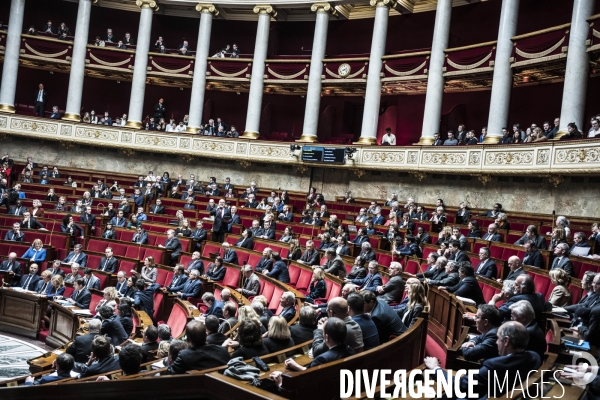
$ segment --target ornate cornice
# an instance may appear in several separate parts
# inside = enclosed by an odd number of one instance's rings
[[[319,2],[311,5],[311,11],[319,13],[319,12],[330,13],[331,15],[335,15],[337,13],[335,7],[330,4],[331,3],[325,2]]]
[[[209,13],[213,15],[213,17],[215,17],[219,15],[219,11],[217,9],[214,4],[208,3],[198,3],[195,8],[198,12],[203,13]]]
[[[476,176],[482,184],[488,183],[492,176],[523,175],[561,176],[573,174],[600,174],[600,141],[590,140],[575,141],[550,141],[529,145],[458,146],[451,148],[444,146],[419,145],[402,147],[398,146],[358,146],[352,161],[344,165],[326,165],[332,168],[345,168],[360,171],[368,170],[408,172],[423,180],[430,174],[446,174],[450,170]],[[299,157],[291,157],[289,142],[269,142],[253,139],[235,139],[208,137],[192,134],[159,132],[70,122],[65,120],[52,120],[13,114],[0,113],[0,138],[7,136],[27,137],[36,140],[49,140],[58,141],[69,147],[85,145],[118,149],[128,154],[134,151],[168,153],[183,157],[210,158],[216,157],[241,162],[284,164],[303,169],[316,164],[303,163]],[[558,178],[549,181],[557,186],[562,180]]]
[[[395,0],[370,0],[370,4],[372,7],[375,6],[380,7],[385,6],[391,9],[395,8],[397,4],[397,1]]]
[[[258,4],[253,8],[253,12],[260,15],[262,14],[266,14],[273,18],[277,17],[277,12],[271,5],[267,4]]]
[[[151,9],[155,12],[159,11],[159,6],[157,2],[154,0],[136,0],[136,5],[141,9],[147,8]]]

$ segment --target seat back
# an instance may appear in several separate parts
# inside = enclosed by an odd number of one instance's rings
[[[92,315],[96,315],[96,307],[101,300],[104,297],[96,293],[92,293],[91,295],[91,299],[89,307],[89,309],[92,314]]]
[[[176,338],[180,336],[185,330],[187,322],[187,310],[185,310],[179,302],[175,302],[168,319],[167,324],[171,329],[172,337]]]
[[[274,291],[268,306],[267,308],[272,311],[275,312],[278,308],[280,304],[280,300],[284,290],[278,287],[275,287]]]
[[[241,270],[236,268],[226,267],[226,272],[224,278],[222,282],[223,286],[227,286],[235,289],[239,287],[239,282],[241,274]]]
[[[296,284],[296,289],[301,291],[305,290],[309,287],[312,277],[312,271],[307,270],[305,269],[301,269],[300,275]]]

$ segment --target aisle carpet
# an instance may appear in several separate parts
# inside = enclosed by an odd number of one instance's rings
[[[27,343],[24,341],[6,336],[0,335],[0,381],[11,379],[15,377],[30,375],[29,366],[26,360],[40,356],[46,352],[45,350],[37,346]]]

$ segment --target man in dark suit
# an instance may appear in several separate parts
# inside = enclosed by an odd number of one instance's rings
[[[52,363],[52,367],[56,370],[56,374],[46,375],[37,380],[32,376],[27,377],[25,382],[25,386],[37,385],[41,385],[62,380],[71,378],[71,371],[74,365],[74,359],[72,355],[67,353],[60,353],[57,357]]]
[[[235,250],[231,249],[231,245],[227,242],[223,242],[222,244],[223,254],[223,261],[229,263],[236,265],[239,263],[237,254]]]
[[[157,326],[151,325],[144,330],[143,335],[143,343],[141,347],[142,355],[142,363],[147,362],[150,355],[150,352],[158,350],[159,343],[157,342],[158,338],[158,331]]]
[[[136,233],[133,235],[132,240],[133,243],[142,244],[147,244],[148,242],[148,234],[141,225],[136,228]]]
[[[56,260],[54,261],[53,261],[52,265],[49,270],[51,271],[52,275],[52,277],[56,275],[60,275],[64,280],[65,276],[65,272],[61,269],[61,262],[60,260]]]
[[[162,205],[162,201],[159,197],[159,199],[157,199],[154,205],[150,207],[149,211],[147,211],[151,214],[164,214],[164,206]]]
[[[84,285],[86,289],[93,289],[100,290],[100,280],[98,277],[94,276],[92,272],[93,270],[90,268],[85,267],[84,272]]]
[[[434,279],[426,278],[425,281],[431,286],[452,286],[457,284],[460,280],[458,272],[459,263],[452,261],[448,261],[444,268],[444,274],[440,274]]]
[[[78,244],[74,245],[74,250],[70,252],[67,256],[62,262],[62,263],[70,265],[70,264],[75,263],[79,264],[81,267],[85,267],[87,262],[87,256],[86,254],[82,252],[82,245]]]
[[[484,240],[500,242],[502,241],[502,237],[501,236],[497,231],[497,226],[494,222],[488,226],[488,231],[487,233],[483,235],[482,239]]]
[[[360,246],[364,243],[369,241],[369,238],[367,234],[367,230],[365,227],[361,227],[357,232],[357,236],[350,243],[354,244],[356,246]]]
[[[183,291],[182,290],[188,279],[184,272],[184,266],[181,264],[177,264],[174,268],[174,273],[171,282],[164,288],[170,293]]]
[[[448,261],[460,262],[469,261],[470,261],[468,255],[464,252],[460,250],[460,242],[457,240],[451,240],[449,243],[449,249],[451,253],[450,258],[449,256]]]
[[[166,111],[164,104],[164,99],[160,97],[159,102],[155,104],[154,111],[154,117],[156,121],[158,121],[162,118],[164,118],[164,114]]]
[[[198,270],[200,276],[204,275],[204,264],[202,260],[200,258],[201,256],[199,251],[195,251],[192,255],[191,261],[189,262],[187,268],[185,269],[189,272],[194,269]]]
[[[520,275],[515,279],[514,288],[515,295],[513,296],[499,307],[499,311],[504,320],[509,320],[511,317],[511,306],[521,300],[525,300],[529,302],[533,308],[535,315],[535,320],[540,322],[543,311],[549,311],[551,307],[550,303],[546,303],[545,299],[542,294],[535,292],[535,284],[532,277],[528,275]]]
[[[439,286],[439,290],[444,290],[455,295],[473,300],[478,305],[485,303],[482,291],[475,277],[474,270],[470,262],[459,262],[459,273],[460,281],[456,284],[452,286]]]
[[[167,237],[164,247],[163,245],[159,245],[160,248],[164,248],[172,251],[170,257],[172,263],[177,260],[182,249],[181,243],[177,237],[175,237],[175,231],[171,229],[167,231]]]
[[[90,320],[87,334],[77,336],[73,342],[67,347],[66,352],[74,357],[75,362],[82,363],[86,363],[89,357],[92,350],[92,342],[95,337],[100,334],[100,331],[102,323],[103,322],[96,318]]]
[[[486,247],[482,247],[479,251],[479,256],[480,262],[475,268],[475,274],[479,276],[483,276],[492,279],[496,279],[497,275],[497,267],[495,262],[489,258],[490,256],[490,250]]]
[[[201,219],[199,219],[196,223],[196,229],[192,231],[191,238],[199,242],[198,245],[201,245],[201,242],[207,240],[207,232],[203,227],[203,223]]]
[[[520,239],[515,242],[515,246],[516,245],[524,246],[528,241],[533,241],[538,249],[546,249],[546,240],[544,236],[538,234],[538,228],[534,225],[529,225],[526,229],[526,233]]]
[[[289,327],[290,332],[295,345],[307,342],[313,340],[314,335],[313,333],[317,326],[316,315],[316,310],[311,307],[302,307],[300,311],[298,321],[300,322]]]
[[[123,44],[130,46],[135,45],[135,43],[129,32],[127,32],[122,40]]]
[[[120,297],[126,295],[126,294],[130,289],[127,284],[127,277],[125,272],[124,271],[120,271],[118,272],[117,273],[117,282],[115,286],[115,287],[117,291],[117,295]]]
[[[189,348],[180,351],[177,357],[171,365],[167,368],[166,374],[183,374],[191,370],[201,370],[226,365],[230,359],[230,355],[226,348],[219,345],[207,344],[207,331],[203,322],[192,320],[186,326],[186,338]]]
[[[280,304],[283,310],[277,315],[284,317],[288,323],[293,319],[296,314],[295,303],[295,295],[290,292],[284,292],[280,299]]]
[[[443,144],[443,140],[440,139],[440,134],[435,132],[432,145],[435,146],[442,146]]]
[[[112,248],[108,247],[105,251],[105,257],[102,258],[98,267],[98,270],[103,271],[109,272],[114,275],[118,269],[118,260],[113,256],[113,252]]]
[[[278,280],[283,283],[289,283],[290,279],[288,267],[286,263],[281,258],[280,254],[277,252],[273,252],[271,255],[271,259],[273,264],[272,271],[262,271],[265,275]]]
[[[17,254],[12,251],[9,255],[7,260],[3,261],[0,265],[0,272],[6,272],[4,279],[6,283],[10,283],[12,287],[13,286],[18,286],[21,281],[22,273],[22,268],[20,263],[16,260]]]
[[[89,359],[87,363],[82,368],[79,377],[82,378],[95,375],[99,375],[103,373],[118,370],[120,369],[118,360],[118,356],[114,356],[109,339],[102,335],[97,335],[92,342],[92,350],[94,357]]]
[[[21,229],[38,229],[45,230],[45,227],[34,218],[31,215],[29,211],[25,211],[23,214],[23,218],[20,223]]]
[[[532,240],[525,242],[524,247],[526,251],[522,263],[523,265],[532,266],[538,268],[544,268],[544,261],[543,256],[537,247],[534,241]]]
[[[281,213],[278,214],[278,220],[286,222],[292,222],[293,218],[293,212],[292,214],[289,210],[289,206],[288,205],[284,205]]]
[[[220,242],[224,242],[224,236],[227,231],[228,225],[231,221],[231,212],[226,206],[225,199],[220,199],[218,206],[214,211],[210,211],[210,215],[214,217],[213,228],[213,241]]]
[[[357,286],[359,290],[372,291],[370,292],[377,293],[377,287],[382,286],[382,281],[381,276],[378,271],[378,265],[376,259],[369,262],[367,275],[361,279],[344,279],[344,282],[348,283],[349,282]]]
[[[45,117],[44,116],[45,105],[48,99],[48,95],[46,91],[44,89],[44,85],[40,82],[38,91],[36,93],[36,99],[34,102],[34,110],[37,116],[41,117]]]
[[[358,256],[359,256],[364,263],[369,262],[376,259],[376,256],[372,248],[371,244],[367,241],[368,242],[363,242],[361,246],[361,251]]]
[[[315,248],[313,240],[308,240],[306,243],[306,250],[298,261],[298,262],[302,264],[311,266],[315,265],[319,265],[320,261],[320,256],[318,252]]]
[[[464,358],[468,361],[477,361],[481,359],[487,360],[498,356],[498,349],[496,344],[498,328],[502,324],[502,319],[496,307],[492,305],[484,304],[480,304],[475,319],[476,328],[481,334],[462,344],[461,349]]]
[[[375,293],[369,290],[364,290],[359,293],[363,296],[365,303],[364,313],[369,313],[378,330],[380,343],[385,343],[389,341],[391,335],[400,335],[406,330],[406,326],[402,322],[396,311],[395,311],[384,301],[376,297]]]
[[[529,335],[525,327],[519,322],[512,321],[504,324],[498,329],[498,335],[497,344],[499,356],[485,361],[477,374],[470,379],[467,375],[461,376],[459,386],[461,391],[465,393],[470,390],[472,381],[478,383],[472,388],[476,398],[492,398],[519,388],[531,370],[536,370],[541,366],[542,362],[540,358],[536,353],[526,350]],[[447,372],[439,368],[439,360],[434,357],[425,357],[426,368],[439,371],[448,379]],[[493,376],[503,377],[497,381],[493,380]]]
[[[573,276],[574,272],[573,267],[571,260],[567,256],[569,249],[568,244],[564,243],[560,243],[555,247],[554,252],[555,258],[550,269],[563,269],[568,275]]]
[[[22,205],[22,201],[23,200],[19,199],[16,202],[16,204],[10,207],[10,211],[7,213],[10,215],[17,215],[21,216],[28,210],[27,207],[26,207]]]
[[[207,309],[205,316],[212,315],[216,316],[220,319],[223,319],[223,308],[224,304],[220,301],[215,298],[213,293],[209,292],[205,292],[202,296],[202,300]]]
[[[600,304],[600,284],[596,285],[593,283],[597,276],[600,283],[600,275],[599,275],[592,271],[586,271],[581,280],[581,289],[587,293],[581,297],[581,298],[577,304],[569,305],[564,307],[567,312],[573,317],[572,326],[577,326],[580,322],[589,320],[589,312],[591,308],[597,304]]]
[[[59,120],[62,118],[62,114],[59,111],[58,106],[54,106],[53,105],[52,112],[49,118],[51,119],[55,119]]]
[[[383,225],[385,222],[385,216],[384,218],[381,214],[381,209],[378,205],[375,209],[375,214],[372,219],[373,225]]]
[[[199,271],[194,268],[189,274],[189,276],[187,280],[180,291],[176,292],[177,296],[182,299],[187,300],[187,298],[194,298],[198,297],[202,289],[202,282],[198,279]]]
[[[535,312],[530,302],[526,300],[520,300],[510,306],[511,315],[511,319],[524,325],[529,333],[529,341],[526,349],[536,353],[542,358],[543,358],[547,348],[545,333],[539,326],[539,325],[535,320]]]
[[[74,291],[70,298],[66,299],[69,303],[73,304],[81,309],[88,309],[91,301],[91,294],[89,290],[85,287],[85,283],[83,278],[79,278],[75,280],[73,285]]]
[[[140,310],[146,312],[152,319],[154,312],[154,307],[153,296],[156,291],[161,288],[159,284],[153,284],[147,287],[146,287],[144,279],[138,279],[135,283],[134,303],[133,305],[136,310]]]
[[[335,276],[340,277],[345,277],[346,273],[346,269],[344,263],[342,259],[336,252],[335,248],[329,248],[325,250],[325,255],[327,259],[326,263],[323,266],[324,271]]]
[[[230,183],[230,178],[228,177],[225,178],[225,182],[223,185],[223,189],[225,193],[227,193],[229,189],[235,190],[234,189],[234,185]]]
[[[219,326],[219,318],[213,315],[209,315],[211,316],[207,316],[204,322],[205,324],[207,333],[206,342],[208,344],[220,346],[229,338],[222,333],[218,332]]]
[[[390,278],[388,282],[384,285],[381,285],[376,288],[376,293],[380,299],[389,304],[392,303],[399,303],[404,295],[405,283],[401,276],[402,270],[402,265],[398,262],[391,262],[388,270]]]
[[[518,257],[519,256],[510,256],[507,263],[510,271],[505,280],[516,280],[517,277],[521,275],[527,275],[526,271],[522,268],[521,261]]]
[[[37,264],[34,263],[29,265],[29,274],[23,275],[18,285],[23,289],[31,291],[35,291],[36,288],[41,278],[37,274],[38,268]]]

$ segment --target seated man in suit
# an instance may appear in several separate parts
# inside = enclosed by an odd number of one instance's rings
[[[511,314],[511,319],[520,323],[526,328],[529,334],[529,341],[526,350],[527,350],[537,353],[542,359],[547,348],[546,337],[544,332],[540,327],[538,323],[535,319],[536,317],[532,304],[526,300],[519,300],[509,306]]]
[[[114,351],[109,339],[103,335],[97,335],[92,342],[92,352],[94,356],[89,359],[83,366],[78,378],[82,378],[95,375],[99,375],[103,373],[117,370],[120,368],[118,358],[119,357],[114,355]],[[105,307],[109,309],[111,307]]]
[[[571,254],[572,251],[577,247],[586,248],[590,248],[590,246],[587,241],[587,237],[585,233],[581,232],[577,232],[573,234],[573,239],[574,243],[570,249],[568,250],[567,254]]]
[[[344,279],[344,282],[348,283],[349,282],[357,286],[359,290],[364,290],[373,292],[377,292],[377,287],[382,286],[382,280],[381,276],[378,271],[378,264],[376,260],[373,260],[369,262],[367,275],[361,279]]]
[[[271,271],[265,270],[263,272],[265,275],[278,280],[283,283],[289,283],[290,279],[288,266],[285,261],[282,260],[280,254],[277,252],[272,252],[271,256],[271,260],[273,265]]]
[[[223,302],[216,300],[213,293],[209,292],[205,292],[202,296],[202,300],[207,309],[205,316],[214,315],[221,319],[223,318]]]
[[[346,299],[342,297],[335,297],[328,302],[326,306],[326,315],[330,318],[332,317],[341,319],[346,324],[347,332],[345,339],[345,343],[353,349],[357,353],[364,351],[364,345],[362,331],[360,326],[349,314],[348,303]],[[313,357],[317,357],[327,351],[327,347],[324,342],[323,331],[318,328],[314,331],[312,350]]]
[[[567,243],[559,243],[554,250],[554,254],[556,257],[553,262],[550,269],[562,269],[566,271],[569,275],[573,277],[574,273],[573,265],[571,261],[567,256],[569,251],[569,247]]]
[[[466,261],[470,261],[469,257],[468,256],[465,252],[461,250],[460,246],[460,242],[457,240],[450,240],[449,245],[449,250],[451,254],[448,259],[450,261],[461,262]]]
[[[223,242],[222,244],[223,254],[223,261],[237,265],[238,263],[238,258],[237,254],[235,250],[231,249],[231,245],[227,242]]]
[[[23,275],[18,285],[23,289],[31,291],[35,291],[39,281],[41,279],[39,275],[37,275],[38,268],[39,268],[37,264],[34,263],[29,265],[29,274]]]
[[[302,264],[311,266],[315,265],[318,266],[320,262],[320,257],[319,253],[315,248],[314,243],[311,239],[306,242],[306,249],[302,256],[297,262]]]
[[[133,200],[137,208],[138,207],[143,207],[144,200],[144,196],[141,194],[141,190],[138,188],[136,188],[133,195],[131,195],[130,199]]]
[[[207,330],[204,323],[192,319],[186,326],[186,340],[189,347],[180,351],[177,357],[168,368],[165,374],[183,374],[191,370],[200,370],[217,367],[227,364],[231,358],[227,348],[220,346],[222,345],[207,344]]]
[[[533,241],[538,249],[546,249],[546,240],[544,236],[538,234],[538,228],[534,225],[530,225],[526,228],[526,232],[523,237],[522,237],[513,244],[523,246],[529,241]]]
[[[148,244],[148,234],[141,225],[136,228],[136,233],[133,235],[132,240],[133,243],[142,244]]]
[[[52,112],[49,118],[52,119],[56,119],[60,120],[62,118],[62,114],[60,113],[58,107],[53,105]]]
[[[127,223],[127,219],[124,216],[124,210],[118,210],[116,216],[111,219],[110,223],[115,227],[125,227]]]
[[[500,242],[502,241],[502,236],[498,233],[497,232],[497,226],[494,222],[488,226],[488,230],[486,234],[483,235],[482,239],[484,240]]]
[[[367,230],[365,227],[361,227],[358,231],[356,237],[349,243],[351,243],[357,246],[361,246],[364,242],[369,242],[369,238],[367,234]]]
[[[490,251],[488,247],[482,247],[479,251],[479,256],[480,262],[475,268],[475,274],[479,276],[483,276],[491,279],[495,279],[497,275],[497,267],[495,261],[490,259]]]
[[[167,249],[172,250],[171,256],[170,258],[172,263],[177,260],[182,249],[181,243],[177,237],[175,237],[175,231],[170,228],[167,232],[167,238],[164,246],[160,244],[158,247]]]
[[[23,218],[20,223],[21,229],[33,229],[46,230],[44,226],[40,223],[35,218],[31,217],[31,215],[29,211],[25,211],[23,214]]]
[[[291,292],[284,292],[280,299],[280,304],[283,310],[277,315],[284,317],[288,323],[291,321],[296,314],[295,302],[295,295]]]
[[[202,282],[198,279],[199,275],[199,271],[196,269],[192,269],[189,274],[187,281],[183,285],[181,289],[175,293],[178,297],[185,300],[189,297],[194,298],[198,297],[202,289]]]
[[[27,377],[25,382],[25,386],[38,385],[59,381],[65,379],[71,378],[71,371],[74,365],[74,359],[72,355],[67,353],[60,353],[57,357],[52,364],[53,369],[55,369],[55,372],[49,375],[46,375],[37,380],[31,376]]]
[[[390,278],[388,282],[384,285],[377,286],[375,294],[376,293],[380,299],[384,300],[387,304],[394,303],[398,303],[401,301],[404,294],[405,284],[401,274],[403,269],[400,263],[395,261],[390,263],[390,265],[388,269]]]
[[[0,271],[6,272],[8,276],[5,276],[4,281],[12,286],[18,286],[21,281],[22,273],[22,268],[20,263],[16,259],[18,254],[12,252],[8,255],[8,259],[4,261],[0,265]]]
[[[73,283],[73,287],[74,291],[70,297],[65,300],[81,309],[88,309],[91,301],[91,294],[89,290],[85,287],[85,283],[83,278],[79,278]]]
[[[107,247],[105,251],[105,257],[102,258],[98,267],[98,271],[104,271],[109,272],[114,275],[118,269],[118,261],[113,255],[113,251],[111,247]]]
[[[138,279],[135,283],[135,291],[133,295],[134,301],[133,305],[136,310],[140,310],[146,312],[149,316],[153,316],[154,312],[154,307],[153,296],[156,291],[160,289],[160,285],[155,283],[150,285],[146,287],[145,279]]]
[[[396,312],[384,301],[376,297],[375,293],[369,290],[364,290],[359,293],[363,296],[365,303],[364,313],[370,313],[371,317],[377,328],[379,335],[379,339],[380,343],[385,343],[389,341],[391,335],[401,335],[406,329],[406,327]]]
[[[476,398],[491,398],[516,390],[521,390],[521,383],[531,370],[536,370],[541,366],[542,362],[540,358],[536,353],[525,350],[530,339],[526,328],[519,322],[512,321],[504,324],[498,329],[497,342],[499,357],[485,360],[478,374],[474,375],[470,380],[468,375],[461,376],[459,384],[460,390],[465,394],[471,387],[471,380],[477,382],[473,389]],[[434,357],[425,357],[425,363],[427,368],[443,374],[447,381],[447,372],[440,368],[438,359]],[[503,378],[496,380],[492,379],[495,376]],[[451,381],[453,387],[455,383]]]
[[[89,268],[85,268],[84,271],[84,280],[85,288],[89,289],[94,288],[92,289],[100,290],[100,279],[92,274],[93,269]]]
[[[73,249],[62,262],[64,264],[70,265],[73,263],[78,263],[81,267],[85,267],[87,262],[87,256],[82,250],[82,244],[76,244]]]
[[[158,341],[158,330],[156,326],[150,325],[144,330],[143,335],[143,343],[140,347],[142,354],[142,363],[147,362],[151,351],[157,350],[159,345]]]
[[[67,347],[66,352],[74,357],[76,363],[86,363],[92,350],[92,342],[95,337],[100,334],[102,322],[100,319],[95,318],[90,320],[87,334],[83,335],[78,335],[72,343]],[[78,371],[77,367],[75,370]]]
[[[281,221],[288,222],[292,222],[293,218],[293,212],[292,214],[289,210],[289,206],[288,205],[284,205],[280,214],[279,212],[277,219]]]
[[[27,207],[23,206],[22,201],[21,199],[17,199],[16,204],[12,206],[10,206],[10,211],[7,213],[10,215],[21,216],[28,210]]]
[[[544,264],[545,265],[543,256],[537,247],[535,242],[532,240],[525,242],[523,246],[526,252],[523,258],[522,265],[532,266],[538,268],[544,268]]]
[[[206,327],[207,335],[206,341],[208,345],[209,344],[221,346],[228,338],[228,337],[218,331],[220,326],[219,320],[215,315],[207,316],[204,322]]]
[[[335,248],[329,248],[325,250],[325,255],[327,259],[326,263],[323,266],[324,271],[335,276],[345,277],[346,273],[346,269],[344,263],[342,259],[336,252]]]
[[[492,305],[484,304],[478,306],[478,310],[475,319],[476,327],[480,335],[462,344],[461,349],[464,358],[468,361],[478,361],[481,359],[487,360],[498,356],[498,349],[496,344],[498,327],[502,324],[502,319],[496,307]]]
[[[347,336],[347,325],[341,318],[331,317],[324,323],[320,322],[316,331],[321,331],[326,346],[328,350],[313,359],[310,364],[306,367],[300,365],[292,358],[285,360],[285,364],[288,369],[295,371],[302,371],[306,369],[324,364],[345,358],[356,353],[345,341]],[[277,386],[282,386],[282,371],[277,371],[270,374],[270,379],[274,380]]]
[[[203,227],[203,223],[201,219],[198,219],[196,223],[196,229],[193,230],[191,235],[190,237],[195,240],[199,242],[197,246],[201,246],[201,242],[208,240],[207,239],[207,232]]]
[[[458,267],[460,281],[452,286],[439,286],[438,289],[446,291],[460,297],[469,299],[474,301],[476,305],[479,305],[485,303],[483,296],[482,290],[475,277],[474,270],[469,261],[456,263]]]
[[[196,251],[192,254],[192,257],[190,263],[189,261],[187,268],[185,269],[189,272],[194,269],[198,270],[200,276],[204,275],[204,264],[202,260],[199,258],[201,257],[200,252]]]
[[[23,232],[21,230],[20,223],[16,222],[13,225],[13,229],[7,231],[5,235],[4,240],[9,241],[23,242],[25,236]]]
[[[173,277],[171,281],[165,288],[170,293],[182,291],[188,279],[184,272],[184,266],[181,264],[177,264],[174,268],[174,272]]]
[[[514,295],[499,307],[499,311],[503,319],[506,320],[510,319],[512,314],[510,308],[510,306],[521,300],[527,300],[531,305],[535,313],[535,318],[536,322],[541,320],[543,311],[548,311],[552,309],[550,303],[546,303],[544,296],[540,293],[536,293],[535,283],[531,275],[519,275],[514,282]]]
[[[362,261],[364,263],[372,261],[376,259],[376,257],[375,253],[372,248],[371,244],[367,241],[362,243],[360,252],[358,255]]]
[[[520,275],[527,275],[526,271],[522,267],[521,261],[518,256],[510,256],[507,262],[510,271],[508,275],[505,280],[510,280],[514,281]],[[497,279],[498,282],[502,282],[502,279]]]
[[[425,282],[432,286],[452,286],[457,284],[460,280],[458,272],[459,263],[452,261],[447,261],[445,268],[445,274],[439,275],[436,279],[432,279],[426,278]]]
[[[151,214],[164,214],[164,207],[162,204],[162,200],[159,198],[158,198],[155,203],[155,205],[151,206],[148,212]]]

